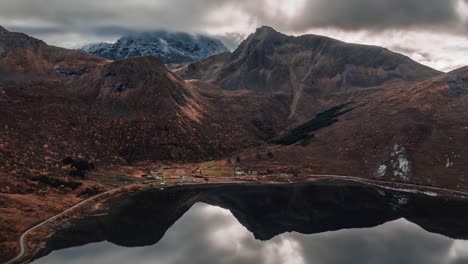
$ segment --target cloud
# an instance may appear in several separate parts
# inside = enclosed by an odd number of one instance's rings
[[[231,50],[232,50],[236,49],[239,44],[244,40],[245,36],[244,34],[232,32],[231,33],[227,33],[223,34],[215,35],[214,36],[223,42],[226,47]]]
[[[252,27],[267,24],[284,31],[303,31],[311,28],[324,27],[334,27],[344,29],[377,29],[419,27],[446,27],[460,22],[461,18],[457,10],[461,9],[463,0],[291,0],[260,0],[256,1],[240,0],[163,0],[159,1],[143,0],[124,0],[120,1],[108,0],[82,0],[78,2],[55,0],[17,0],[0,3],[0,23],[18,30],[23,29],[31,33],[44,33],[44,27],[46,31],[92,33],[108,33],[99,29],[114,29],[113,33],[121,33],[130,30],[135,31],[161,29],[168,29],[203,32],[223,28],[230,28],[236,31],[250,31]]]
[[[456,0],[377,0],[328,0],[326,1],[308,1],[302,14],[293,21],[292,26],[301,30],[311,27],[331,26],[346,29],[379,29],[421,27],[446,27],[458,23],[459,19],[456,10]]]
[[[347,42],[381,46],[389,49],[395,52],[401,53],[421,63],[442,71],[447,72],[467,65],[468,45],[468,36],[462,35],[455,35],[449,32],[436,32],[428,30],[407,29],[403,30],[391,29],[377,31],[363,30],[355,30],[351,31],[333,28],[316,28],[306,32],[320,35],[324,35],[339,39]]]
[[[319,30],[331,29],[337,32],[347,32],[351,35],[364,31],[369,35],[374,34],[383,37],[393,37],[385,32],[397,31],[409,34],[413,32],[429,32],[443,37],[468,38],[468,0],[277,0],[132,0],[83,0],[79,1],[63,0],[17,0],[0,2],[0,24],[10,30],[23,32],[42,39],[51,44],[71,48],[77,48],[90,42],[101,41],[111,42],[123,35],[137,31],[151,31],[161,29],[213,35],[219,37],[230,49],[234,49],[247,35],[262,25],[268,25],[288,34],[298,34]],[[445,44],[432,51],[426,47],[434,44],[423,45],[420,56],[414,52],[404,53],[415,58],[421,58],[420,62],[431,62],[438,59],[438,50],[443,49],[445,54],[454,57],[461,54],[444,40]],[[441,69],[452,69],[461,63],[455,62],[451,67],[439,62],[429,65]],[[401,50],[414,48],[411,42],[400,44]],[[388,39],[390,43],[396,40]]]

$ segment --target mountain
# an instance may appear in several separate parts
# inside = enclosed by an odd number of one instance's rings
[[[182,67],[171,73],[161,60],[152,56],[135,57],[111,61],[81,52],[54,47],[24,34],[0,30],[0,45],[2,49],[0,60],[0,122],[4,128],[0,136],[0,174],[22,177],[40,171],[45,174],[64,175],[68,173],[53,162],[71,156],[99,160],[103,165],[110,166],[146,161],[166,161],[195,162],[239,155],[244,166],[251,168],[290,168],[299,172],[331,173],[459,188],[466,167],[468,154],[463,147],[468,141],[465,131],[467,117],[466,104],[468,74],[466,68],[443,74],[382,48],[350,44],[319,36],[289,37],[264,26],[252,35],[233,53],[222,53]],[[27,182],[12,182],[0,177],[4,192],[26,188]]]
[[[224,46],[220,40],[210,37],[202,35],[194,35],[186,33],[176,33],[164,31],[137,33],[122,37],[113,44],[107,43],[90,44],[85,46],[80,50],[94,55],[108,59],[113,60],[136,56],[144,56],[151,55],[159,58],[166,64],[187,62],[200,60],[208,57],[214,55],[228,51],[228,49]]]
[[[190,72],[198,74],[190,80],[183,80],[165,67],[163,61],[152,56],[135,57],[114,61],[109,61],[85,53],[54,47],[24,34],[1,31],[0,42],[3,52],[0,61],[0,121],[8,127],[1,136],[0,160],[9,161],[2,168],[3,173],[19,174],[40,168],[48,173],[64,173],[50,160],[60,160],[67,156],[89,157],[110,165],[150,160],[197,161],[225,157],[239,152],[245,165],[275,167],[279,164],[300,170],[386,178],[393,181],[430,182],[451,185],[458,179],[466,152],[459,146],[468,141],[462,130],[468,117],[463,101],[466,95],[467,71],[463,69],[443,74],[382,48],[343,43],[326,37],[313,36],[289,37],[264,26],[253,34],[233,53],[222,53],[194,63],[190,63],[174,72],[187,79]],[[260,162],[258,157],[265,157],[271,151],[273,157]],[[304,76],[302,82],[293,76]],[[439,175],[452,175],[444,179]]]
[[[90,71],[94,68],[103,63],[103,59],[90,55],[84,54],[81,52],[69,50],[48,45],[43,41],[30,37],[23,33],[11,32],[1,27],[0,32],[0,81],[13,80],[49,80],[57,78],[61,76],[78,76]]]
[[[164,61],[153,56],[132,57],[111,61],[87,53],[50,46],[44,42],[21,33],[10,32],[0,26],[0,183],[1,203],[10,206],[7,217],[0,225],[10,238],[0,248],[13,248],[23,219],[39,222],[31,213],[39,216],[59,211],[51,208],[67,197],[77,202],[76,195],[88,186],[107,181],[113,186],[113,180],[103,179],[115,171],[127,175],[136,170],[151,170],[154,164],[182,164],[195,169],[213,163],[230,173],[239,168],[244,171],[280,175],[286,180],[304,180],[313,174],[344,175],[372,179],[396,187],[403,183],[467,191],[466,176],[468,165],[468,66],[445,74],[417,63],[404,56],[379,47],[351,44],[315,35],[287,36],[267,27],[260,28],[246,39],[233,53],[224,52],[193,63],[187,63],[172,71],[167,68]],[[98,171],[93,179],[75,179],[61,161],[68,157],[95,162]],[[261,182],[269,181],[268,176],[251,176],[244,179]],[[74,190],[64,184],[77,181],[84,186]],[[45,178],[47,183],[38,182],[38,177]],[[236,164],[228,164],[234,155]],[[52,199],[46,206],[41,201]],[[21,203],[9,203],[12,199]]]
[[[336,175],[356,175],[386,181],[391,181],[441,187],[452,189],[466,189],[464,172],[468,170],[468,151],[464,146],[468,143],[467,124],[468,112],[466,101],[468,97],[468,72],[463,68],[453,72],[441,75],[419,82],[408,82],[392,83],[376,87],[339,92],[316,99],[307,101],[309,114],[302,113],[299,121],[289,120],[281,131],[273,130],[277,136],[267,140],[271,145],[242,157],[244,162],[252,165],[271,166],[276,162],[295,168],[304,173],[320,173]],[[267,158],[267,153],[271,153],[272,158]]]
[[[281,116],[282,124],[274,129],[266,119],[251,121],[265,134],[264,141],[269,144],[241,155],[244,163],[260,170],[265,167],[287,166],[303,173],[320,173],[340,175],[356,175],[388,181],[407,182],[424,185],[442,186],[455,189],[464,188],[464,171],[468,170],[468,154],[464,146],[468,141],[466,132],[468,113],[466,103],[468,91],[468,68],[463,68],[444,74],[413,61],[407,57],[379,47],[351,44],[320,36],[308,35],[295,37],[287,36],[267,27],[262,27],[249,37],[233,53],[216,55],[201,61],[187,64],[175,71],[182,78],[192,80],[196,79],[218,87],[223,90],[255,91],[265,95],[282,94],[288,97],[288,107],[287,114],[274,108],[261,110]]]
[[[212,82],[224,89],[233,90],[243,89],[261,92],[282,92],[290,94],[292,98],[291,111],[291,116],[308,102],[314,98],[335,92],[348,90],[354,88],[377,86],[396,81],[421,81],[441,73],[416,62],[407,57],[380,47],[352,44],[317,35],[289,36],[280,33],[269,27],[264,26],[258,29],[252,34],[230,55],[223,55],[209,58],[203,61],[195,62],[177,70],[178,74],[185,79],[199,79]]]
[[[305,89],[323,93],[355,87],[365,87],[376,86],[393,80],[416,81],[423,80],[441,73],[416,62],[407,57],[380,47],[352,44],[347,43],[326,37],[314,35],[305,35],[297,37],[285,35],[265,26],[258,29],[252,34],[229,56],[223,56],[217,59],[209,58],[204,61],[192,63],[189,71],[183,73],[185,78],[192,78],[194,74],[203,74],[203,69],[197,72],[199,66],[209,64],[219,64],[213,72],[217,73],[211,78],[223,88],[232,90],[241,89],[260,91],[280,91],[289,92],[297,90],[301,86]]]
[[[256,143],[263,133],[255,128],[246,116],[263,120],[279,127],[281,115],[270,113],[260,113],[261,108],[270,108],[280,102],[286,106],[283,96],[264,97],[254,93],[225,94],[222,90],[207,87],[204,83],[184,81],[167,69],[161,60],[153,56],[133,57],[115,61],[109,61],[86,53],[49,46],[44,42],[20,33],[2,32],[0,41],[3,51],[0,61],[0,122],[2,129],[0,136],[0,175],[11,175],[17,180],[24,176],[32,177],[39,172],[43,175],[69,175],[66,168],[58,167],[56,162],[68,156],[99,160],[101,165],[121,164],[145,161],[198,161],[219,158]],[[21,192],[29,188],[26,181],[7,180],[7,176],[0,178],[2,192]],[[251,105],[250,109],[239,108],[239,104]]]
[[[396,180],[454,184],[463,169],[465,150],[461,147],[468,139],[460,128],[468,126],[464,99],[466,95],[468,74],[466,68],[443,74],[383,48],[350,44],[324,37],[308,35],[297,37],[286,36],[266,26],[257,30],[233,53],[221,53],[198,62],[190,63],[175,71],[187,81],[167,69],[161,60],[151,56],[133,57],[111,62],[89,54],[54,47],[24,34],[0,30],[0,44],[3,51],[0,61],[0,121],[8,127],[5,133],[0,133],[3,147],[0,151],[0,160],[8,160],[8,165],[2,166],[4,173],[21,172],[16,168],[41,168],[55,170],[51,158],[59,160],[69,155],[101,160],[104,164],[121,164],[149,160],[196,161],[225,157],[234,153],[242,153],[245,164],[276,167],[280,164],[305,170],[386,178]],[[264,156],[271,151],[273,158],[259,162],[257,154]],[[444,179],[439,175],[452,175]]]

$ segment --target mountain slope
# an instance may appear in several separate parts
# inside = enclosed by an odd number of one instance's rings
[[[463,68],[453,72],[415,83],[392,83],[377,87],[358,89],[337,93],[309,103],[319,105],[317,112],[312,114],[304,121],[291,125],[282,131],[275,131],[279,136],[271,142],[280,142],[281,146],[269,146],[257,151],[255,155],[247,154],[243,158],[244,162],[251,164],[253,168],[274,166],[275,162],[293,168],[302,173],[317,173],[365,177],[388,181],[393,181],[457,189],[467,189],[465,173],[468,169],[468,152],[465,146],[468,142],[468,109],[466,103],[468,99],[468,72]],[[257,156],[264,157],[271,151],[271,158],[258,161]]]
[[[185,33],[175,33],[163,31],[151,32],[135,34],[123,37],[113,44],[107,43],[103,43],[91,44],[84,46],[81,50],[85,52],[105,58],[113,60],[136,56],[144,56],[151,55],[159,58],[165,63],[180,63],[200,60],[213,55],[228,51],[221,41],[207,36],[199,35],[192,35]]]
[[[242,89],[264,92],[283,92],[291,95],[291,105],[290,116],[294,115],[299,108],[304,108],[308,101],[321,96],[357,87],[369,87],[397,81],[420,81],[436,76],[439,72],[413,61],[407,57],[379,47],[351,44],[325,37],[313,35],[306,35],[297,37],[284,35],[269,27],[262,27],[252,34],[229,56],[209,58],[203,61],[193,63],[177,71],[179,75],[186,79],[196,78],[215,83],[225,89],[233,90]],[[303,113],[309,109],[302,109]]]
[[[129,58],[112,62],[79,52],[56,48],[22,34],[2,31],[0,42],[5,51],[0,63],[4,74],[0,82],[0,122],[6,125],[0,136],[0,173],[11,175],[31,175],[38,172],[59,175],[67,173],[56,167],[56,162],[67,156],[81,157],[99,161],[104,165],[127,164],[142,161],[196,161],[227,157],[242,151],[243,165],[273,168],[281,166],[314,173],[333,173],[454,187],[462,180],[468,155],[463,147],[468,141],[464,128],[468,119],[466,108],[467,72],[466,68],[442,75],[407,58],[376,47],[352,45],[321,37],[310,36],[293,38],[263,27],[235,52],[220,54],[178,70],[179,75],[198,71],[198,80],[182,80],[166,68],[161,60],[151,56]],[[219,79],[227,69],[239,65],[242,75],[247,64],[251,65],[254,73],[239,84],[250,84],[249,79],[270,71],[278,78],[277,84],[281,85],[277,65],[269,62],[288,59],[284,66],[297,69],[287,73],[301,74],[305,65],[313,65],[310,75],[316,77],[305,82],[300,97],[297,89],[283,90],[268,79],[272,92],[258,92],[245,89],[219,89]],[[360,74],[370,74],[362,82],[342,81],[334,84],[328,73],[340,72],[341,61],[352,62],[356,70]],[[248,64],[252,59],[249,49],[266,51],[263,64]],[[17,62],[24,57],[30,66],[27,71],[17,68]],[[313,56],[300,48],[304,41],[316,50]],[[65,69],[86,69],[75,73]],[[3,189],[12,188],[9,183],[4,182]],[[291,79],[286,78],[286,84],[295,84]],[[317,64],[305,63],[313,58]]]
[[[0,31],[0,80],[31,79],[40,79],[76,76],[83,74],[90,71],[98,65],[102,64],[104,60],[100,58],[82,53],[77,51],[73,51],[47,45],[45,42],[28,36],[22,33],[10,32],[3,28]]]
[[[210,161],[230,173],[237,169],[253,174],[244,180],[268,182],[271,173],[286,181],[314,180],[308,176],[320,174],[346,175],[377,180],[446,188],[467,191],[468,151],[468,67],[443,74],[382,48],[349,44],[318,36],[289,37],[267,28],[262,28],[252,35],[233,53],[225,52],[194,63],[187,64],[175,71],[182,79],[165,67],[164,62],[152,56],[135,57],[111,61],[81,52],[57,48],[23,34],[10,32],[0,27],[0,185],[1,203],[7,205],[6,218],[0,225],[7,242],[0,246],[2,253],[8,248],[12,249],[20,230],[44,216],[62,210],[55,205],[71,205],[78,194],[88,186],[103,183],[110,187],[121,180],[120,173],[127,175],[141,169],[146,173],[162,164],[182,163],[190,169],[205,166],[199,161]],[[63,166],[62,159],[68,157],[93,161],[98,171],[88,179],[82,180],[70,175],[70,167]],[[234,155],[239,162],[225,166]],[[23,220],[33,215],[29,223]]]
[[[261,91],[290,91],[300,84],[317,89],[323,92],[352,87],[366,87],[379,85],[392,80],[417,81],[427,79],[440,73],[437,71],[413,61],[407,57],[379,47],[344,43],[340,41],[325,37],[313,35],[305,35],[297,37],[287,36],[269,27],[261,27],[247,38],[230,56],[225,58],[214,79],[224,89],[243,89]],[[325,87],[316,88],[320,85]]]
[[[0,175],[10,175],[14,178],[0,177],[0,192],[21,192],[31,187],[27,180],[19,181],[38,175],[68,176],[67,169],[57,165],[66,156],[99,161],[98,166],[126,164],[142,161],[197,161],[223,157],[235,151],[252,145],[265,135],[251,123],[250,119],[267,120],[277,127],[283,115],[264,114],[259,111],[285,101],[280,95],[266,98],[256,94],[236,93],[227,94],[220,90],[207,87],[204,83],[183,81],[167,69],[162,61],[152,56],[135,57],[114,61],[108,61],[80,52],[57,48],[23,34],[6,32],[7,36],[0,36],[0,45],[5,48],[4,57],[0,58],[0,66],[4,74],[0,80],[0,121],[2,132],[0,136]],[[27,71],[17,67],[17,61],[25,61]],[[253,106],[247,109],[239,107],[239,103]]]

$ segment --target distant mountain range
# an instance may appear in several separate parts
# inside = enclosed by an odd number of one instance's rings
[[[163,31],[157,31],[155,32],[135,33],[121,38],[114,43],[103,43],[89,44],[81,48],[82,51],[104,58],[113,60],[139,56],[153,56],[157,57],[167,64],[174,63],[179,63],[195,61],[214,55],[229,51],[220,40],[203,35],[197,35],[185,33],[178,33]]]

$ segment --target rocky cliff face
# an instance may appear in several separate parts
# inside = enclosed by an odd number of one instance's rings
[[[157,57],[167,64],[174,63],[179,63],[195,61],[228,51],[228,49],[217,39],[201,35],[192,35],[185,33],[175,33],[163,31],[135,34],[123,37],[113,44],[107,43],[90,44],[85,46],[80,50],[104,58],[113,60],[137,56],[153,56]]]

